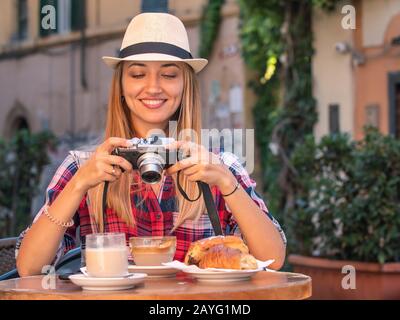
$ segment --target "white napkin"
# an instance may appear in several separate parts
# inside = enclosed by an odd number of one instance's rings
[[[199,272],[236,272],[240,271],[247,272],[256,271],[254,270],[242,270],[232,269],[210,268],[202,269],[194,265],[186,265],[185,263],[175,260],[174,261],[165,263],[162,263],[163,265],[171,267],[177,269],[186,271]],[[276,271],[266,268],[276,260],[272,259],[270,259],[272,260],[263,261],[257,260],[258,267],[257,271]]]

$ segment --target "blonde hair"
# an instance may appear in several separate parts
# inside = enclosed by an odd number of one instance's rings
[[[123,64],[119,63],[115,70],[112,80],[109,99],[105,133],[105,139],[112,137],[120,137],[128,139],[135,137],[132,121],[135,121],[131,114],[130,110],[122,98],[122,86]],[[189,129],[193,130],[197,135],[194,142],[200,144],[201,116],[201,107],[199,89],[196,77],[192,68],[183,62],[183,78],[184,84],[182,98],[177,124],[178,136],[180,132]],[[119,217],[125,221],[128,226],[135,226],[136,222],[133,216],[132,211],[131,196],[130,192],[131,184],[138,186],[143,185],[140,176],[136,173],[126,173],[121,174],[120,179],[109,184],[109,188],[107,196],[107,207],[113,209]],[[177,188],[176,184],[177,174],[172,177],[174,179],[179,211],[178,217],[174,224],[174,230],[187,220],[194,220],[198,219],[205,209],[204,200],[201,198],[194,202],[190,202],[183,198]],[[104,232],[104,225],[102,207],[102,200],[104,184],[100,184],[88,191],[89,207],[91,218],[95,220],[100,232]],[[190,181],[184,176],[180,174],[180,184],[191,200],[197,197],[199,191],[196,183]],[[150,186],[144,184],[145,196],[139,203],[134,203],[138,207],[147,197]],[[134,192],[138,195],[144,190],[136,187]]]

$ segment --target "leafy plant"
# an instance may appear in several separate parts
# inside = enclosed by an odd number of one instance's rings
[[[200,57],[207,58],[211,55],[215,40],[217,38],[221,19],[220,10],[226,0],[209,0],[203,11],[203,15],[200,27],[200,46],[199,51]]]
[[[3,230],[0,229],[1,236],[14,236],[20,232],[30,221],[30,216],[31,202],[39,184],[40,180],[40,176],[45,165],[49,163],[49,159],[47,153],[47,148],[55,146],[55,137],[49,132],[44,132],[32,134],[25,130],[21,130],[8,142],[0,139],[0,206],[8,209],[7,211],[11,212],[11,216],[3,217]]]
[[[390,136],[384,136],[374,129],[368,128],[364,140],[353,142],[347,134],[340,134],[323,137],[317,144],[312,136],[308,137],[305,144],[298,146],[292,155],[292,164],[297,170],[297,188],[296,207],[288,216],[289,231],[291,235],[289,248],[293,251],[305,255],[315,255],[328,258],[376,262],[400,262],[400,141]]]
[[[303,142],[306,135],[312,133],[313,127],[317,120],[315,102],[312,96],[311,59],[313,53],[311,21],[312,7],[317,4],[310,0],[280,1],[243,0],[239,2],[241,9],[242,21],[240,34],[242,42],[242,52],[247,65],[258,73],[258,79],[250,84],[258,98],[253,110],[257,142],[262,155],[261,164],[263,171],[264,190],[267,196],[269,208],[277,215],[281,222],[285,225],[285,212],[295,205],[293,201],[296,191],[293,182],[294,171],[289,162],[290,155],[296,145]]]

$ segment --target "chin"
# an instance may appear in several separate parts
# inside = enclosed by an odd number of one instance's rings
[[[170,118],[171,117],[159,116],[161,117],[155,116],[150,116],[148,117],[141,117],[141,119],[147,123],[155,125],[159,124],[163,124],[169,120]]]

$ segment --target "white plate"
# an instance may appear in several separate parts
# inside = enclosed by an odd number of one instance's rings
[[[204,270],[192,270],[188,269],[186,270],[181,270],[185,273],[195,278],[199,281],[210,282],[232,282],[248,280],[254,275],[261,270],[257,269],[258,270],[241,270],[225,272],[218,271]]]
[[[180,270],[167,266],[143,266],[129,265],[128,267],[128,271],[132,273],[143,273],[147,274],[150,278],[157,277],[171,277],[176,275],[176,273],[180,272]]]
[[[147,275],[142,273],[136,273],[129,276],[130,277],[110,278],[102,278],[90,277],[83,274],[77,274],[69,276],[69,279],[75,284],[81,287],[85,290],[122,290],[129,289],[142,282],[143,282]]]

